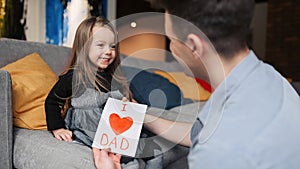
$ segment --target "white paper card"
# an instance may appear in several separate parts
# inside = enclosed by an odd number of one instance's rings
[[[109,98],[103,110],[101,118],[99,123],[97,129],[92,146],[98,148],[102,149],[106,148],[110,148],[112,152],[133,157],[134,157],[136,152],[141,131],[147,106],[147,105],[140,104],[129,102],[124,102],[113,98]]]

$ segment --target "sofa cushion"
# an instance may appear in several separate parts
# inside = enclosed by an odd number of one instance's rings
[[[12,93],[13,121],[14,125],[22,128],[35,129],[47,129],[46,125],[44,105],[45,100],[49,92],[56,81],[57,80],[57,76],[38,54],[39,53],[33,53],[25,57],[7,65],[1,69],[7,70],[10,74],[12,79]]]
[[[14,128],[14,157],[14,167],[20,169],[38,169],[42,168],[47,169],[53,169],[58,168],[69,169],[80,168],[95,169],[94,165],[91,148],[80,144],[75,144],[71,142],[60,141],[55,138],[49,131],[41,130],[31,130],[18,128]]]
[[[154,71],[154,73],[162,76],[169,80],[172,83],[178,86],[182,92],[183,93],[183,97],[188,98],[194,100],[207,101],[209,98],[211,94],[208,90],[204,88],[201,84],[197,83],[196,79],[188,76],[183,72],[168,72],[157,70],[159,71]]]
[[[26,56],[34,52],[36,52],[40,54],[40,55],[43,59],[51,68],[54,72],[58,75],[65,69],[71,58],[71,48],[55,45],[37,42],[32,42],[21,40],[6,38],[0,38],[0,67],[2,67],[17,60]]]
[[[65,169],[72,169],[76,168],[89,169],[93,169],[95,168],[91,149],[84,145],[72,142],[60,141],[53,137],[50,131],[40,130],[31,130],[18,128],[14,128],[14,155],[13,159],[14,167],[18,169],[54,169],[58,168]],[[169,168],[168,166],[177,161],[181,159],[185,159],[189,151],[187,147],[177,145],[166,140],[160,142],[160,144],[170,144],[161,147],[168,147],[168,149],[164,151],[163,157],[164,163],[164,168]],[[141,161],[135,160],[126,164],[122,164],[122,169],[138,169],[142,167]],[[184,162],[179,165],[175,167],[174,166],[170,167],[174,169],[181,168],[187,168],[187,163]]]

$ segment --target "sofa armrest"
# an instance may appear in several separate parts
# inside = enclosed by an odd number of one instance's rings
[[[12,155],[12,144],[13,134],[12,113],[12,96],[11,79],[10,75],[7,71],[1,70],[0,71],[0,123],[0,136],[1,134],[0,141],[0,168],[6,169],[10,169],[13,168]]]

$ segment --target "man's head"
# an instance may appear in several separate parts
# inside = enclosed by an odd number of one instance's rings
[[[151,0],[152,5],[155,6],[164,8],[168,13],[184,19],[193,24],[205,34],[213,45],[219,54],[226,59],[229,59],[242,50],[246,49],[248,47],[248,43],[251,37],[251,32],[250,25],[252,18],[255,4],[253,0],[183,0]],[[172,22],[172,31],[184,42],[190,33],[195,33],[197,36],[197,31],[196,33],[182,22],[181,23],[171,21]]]

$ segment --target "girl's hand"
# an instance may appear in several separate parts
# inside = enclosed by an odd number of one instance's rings
[[[125,97],[123,97],[122,100],[123,102],[127,102],[129,100]]]
[[[120,161],[121,155],[117,154],[115,155],[114,153],[108,152],[109,151],[104,149],[102,150],[98,149],[93,147],[93,150],[94,162],[97,169],[121,169],[121,166]]]
[[[52,132],[54,135],[56,139],[60,140],[67,141],[71,142],[72,140],[72,131],[62,128],[61,129],[53,130]]]
[[[135,99],[132,98],[131,102],[138,103]]]
[[[129,101],[125,96],[124,98],[123,96],[122,101],[125,102]],[[135,99],[133,99],[132,97],[131,102],[138,103]]]

